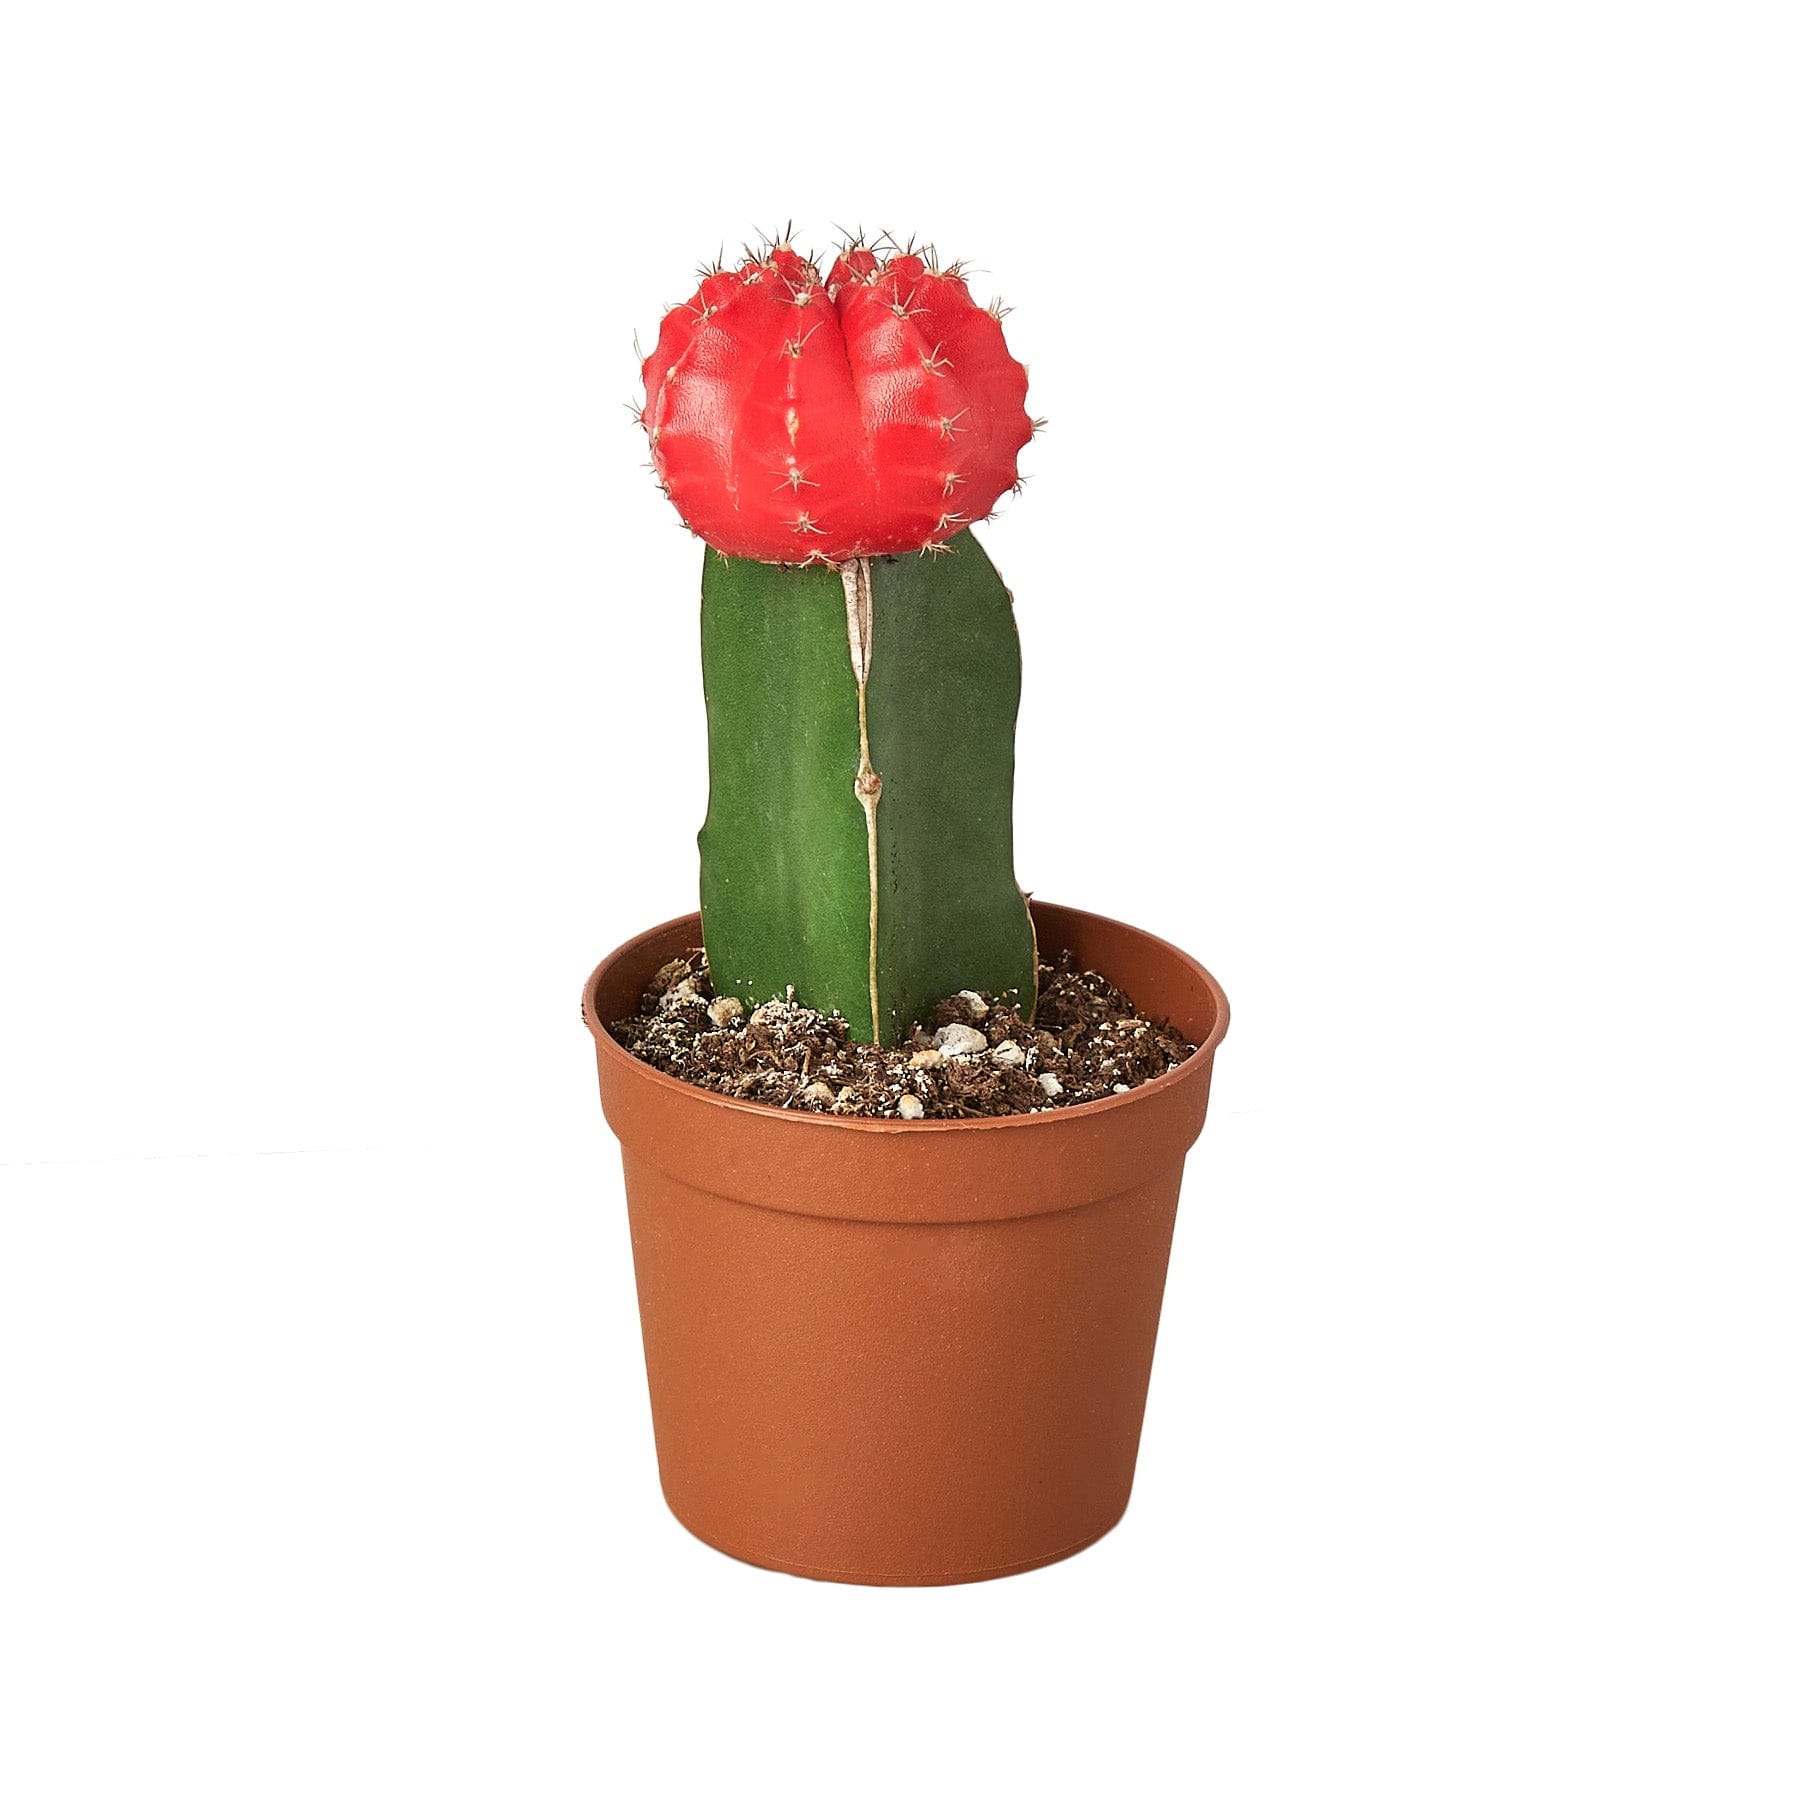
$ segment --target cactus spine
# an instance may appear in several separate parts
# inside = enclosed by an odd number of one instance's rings
[[[858,1040],[892,1046],[936,1002],[964,987],[1018,993],[1028,1009],[1035,999],[1035,944],[1028,909],[1012,872],[1011,803],[1020,660],[1010,597],[980,546],[963,530],[934,555],[856,558],[837,568],[783,566],[706,554],[701,629],[712,790],[700,838],[702,924],[715,987],[752,1005],[786,995],[847,1018]]]

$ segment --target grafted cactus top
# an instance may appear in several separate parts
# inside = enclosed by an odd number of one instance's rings
[[[884,256],[865,246],[847,247],[823,277],[816,263],[784,244],[705,275],[696,294],[667,314],[643,370],[646,395],[642,418],[658,478],[690,529],[724,555],[774,563],[846,563],[858,558],[940,548],[965,525],[985,518],[1017,480],[1017,455],[1034,431],[1025,407],[1027,372],[1008,352],[997,306],[978,307],[957,270],[908,251]]]

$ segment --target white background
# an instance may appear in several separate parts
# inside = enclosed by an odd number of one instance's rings
[[[1142,1795],[1793,1795],[1797,1650],[1794,710],[1800,328],[1795,44],[1776,5],[1436,5],[905,9],[363,4],[16,7],[0,41],[0,1786],[9,1796]],[[1026,651],[1017,856],[1027,886],[1161,931],[1212,965],[1237,1011],[1186,1190],[1133,1508],[1093,1552],[1015,1581],[924,1593],[824,1587],[740,1567],[689,1539],[657,1494],[619,1177],[575,1003],[583,975],[624,936],[692,906],[704,781],[694,548],[640,466],[632,352],[706,255],[790,216],[821,246],[837,222],[925,232],[1017,307],[1007,326],[1052,429],[1028,452],[1029,490],[983,537],[1016,592]]]

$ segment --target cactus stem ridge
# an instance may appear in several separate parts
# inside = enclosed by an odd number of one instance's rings
[[[877,809],[883,783],[871,763],[867,705],[867,690],[873,634],[873,592],[868,558],[856,558],[842,565],[840,572],[845,594],[847,634],[852,672],[856,682],[859,738],[859,765],[853,786],[865,818],[869,882],[869,988],[873,1040],[878,1048],[881,1043],[881,1013],[878,956],[879,879]]]

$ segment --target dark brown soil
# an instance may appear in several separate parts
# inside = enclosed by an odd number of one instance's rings
[[[786,1000],[768,1002],[747,1014],[735,998],[714,999],[702,950],[661,967],[642,996],[636,1016],[612,1024],[612,1034],[643,1061],[679,1079],[722,1094],[784,1107],[854,1116],[949,1118],[990,1117],[1058,1109],[1128,1091],[1182,1063],[1194,1048],[1173,1026],[1138,1017],[1128,997],[1096,973],[1075,970],[1067,956],[1039,968],[1039,998],[1034,1023],[1027,1024],[1012,1004],[967,991],[952,998],[900,1049],[878,1049],[850,1041],[847,1022]]]

